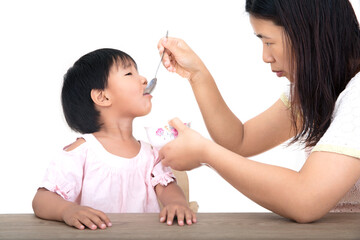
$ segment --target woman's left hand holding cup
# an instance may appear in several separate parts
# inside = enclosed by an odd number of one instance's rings
[[[179,171],[190,170],[201,166],[204,161],[206,157],[206,150],[211,141],[201,136],[200,134],[184,125],[177,117],[168,122],[173,127],[178,131],[178,137],[172,141],[163,146],[159,152],[159,158],[164,166],[169,166],[174,169]]]

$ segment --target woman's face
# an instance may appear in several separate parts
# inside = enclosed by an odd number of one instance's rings
[[[275,25],[272,21],[268,20],[261,19],[250,15],[250,22],[254,30],[256,37],[260,38],[263,44],[263,61],[266,63],[270,63],[272,71],[279,77],[285,77],[290,79],[289,66],[289,59],[288,55],[285,50],[285,38],[284,31],[283,27]]]

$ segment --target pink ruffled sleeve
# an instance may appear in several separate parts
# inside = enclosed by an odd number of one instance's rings
[[[44,177],[39,187],[41,188],[45,188],[50,191],[56,193],[62,197],[66,200],[73,202],[77,202],[79,196],[82,188],[82,182],[84,165],[86,157],[87,149],[84,143],[75,149],[68,152],[63,150],[52,159],[47,169]]]
[[[170,167],[166,167],[162,165],[161,161],[155,161],[154,164],[154,166],[152,172],[152,176],[151,183],[153,187],[154,187],[159,184],[166,186],[170,183],[174,181],[176,179]],[[158,159],[158,151],[155,148],[153,149],[155,160],[157,159]]]

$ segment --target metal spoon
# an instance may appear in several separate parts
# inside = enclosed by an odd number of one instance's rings
[[[163,58],[164,54],[165,51],[162,52],[164,53],[162,53],[160,61],[156,71],[155,76],[148,84],[144,91],[144,94],[150,94],[154,89],[157,83],[157,79],[156,76],[158,71]],[[166,39],[168,36],[168,30],[166,33]]]

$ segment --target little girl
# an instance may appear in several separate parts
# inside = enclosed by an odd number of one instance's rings
[[[143,93],[148,81],[144,77],[139,75],[135,61],[127,54],[121,51],[113,49],[99,49],[83,56],[69,69],[65,76],[61,96],[64,115],[70,128],[82,134],[75,142],[65,147],[56,158],[52,159],[44,178],[33,200],[33,208],[36,216],[45,219],[62,221],[81,230],[87,227],[91,229],[111,227],[111,222],[105,213],[119,213],[160,212],[158,198],[164,207],[160,213],[160,221],[171,225],[176,214],[179,225],[184,225],[184,219],[188,225],[196,222],[196,215],[190,209],[183,193],[174,180],[174,176],[170,168],[162,166],[161,162],[157,161],[158,153],[150,144],[136,140],[132,133],[132,125],[134,118],[148,114],[151,109],[151,95]]]

